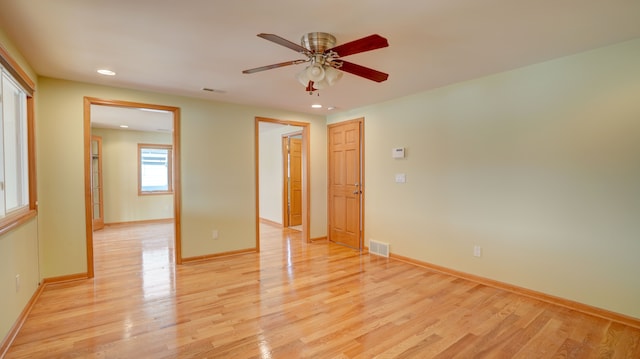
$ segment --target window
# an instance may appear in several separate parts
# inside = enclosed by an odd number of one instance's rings
[[[0,66],[1,70],[0,83],[0,181],[0,218],[2,218],[29,208],[29,166],[28,143],[27,98],[27,94],[4,67]]]
[[[172,183],[172,145],[138,144],[139,182],[139,195],[158,194],[165,194],[173,192]]]

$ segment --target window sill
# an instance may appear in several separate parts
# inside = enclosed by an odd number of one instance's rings
[[[14,229],[27,222],[33,218],[37,216],[37,210],[33,209],[29,209],[31,210],[26,210],[15,213],[9,215],[4,218],[0,219],[0,236],[1,236]]]
[[[138,195],[141,196],[145,196],[162,195],[172,195],[175,193],[172,191],[154,191],[152,192],[139,192]]]

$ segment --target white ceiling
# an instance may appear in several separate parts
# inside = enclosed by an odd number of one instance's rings
[[[342,111],[579,52],[598,47],[640,37],[640,0],[416,0],[412,1],[364,0],[333,1],[253,0],[231,1],[211,0],[0,0],[0,24],[38,74],[49,77],[229,102],[279,108],[309,113],[326,114],[328,105]],[[304,33],[317,31],[333,33],[339,45],[377,32],[388,39],[390,47],[346,57],[348,61],[389,73],[389,81],[377,83],[348,74],[336,85],[320,92],[320,96],[309,96],[293,76],[305,65],[295,65],[253,74],[242,74],[241,70],[302,58],[296,52],[255,36],[262,32],[276,34],[297,44]],[[118,72],[114,79],[96,75],[98,68],[107,68]],[[319,110],[309,108],[316,101],[326,107]],[[202,91],[203,86],[220,91],[214,93]]]

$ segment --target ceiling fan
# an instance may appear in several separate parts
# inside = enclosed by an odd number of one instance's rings
[[[389,46],[386,38],[376,34],[336,46],[336,39],[333,35],[322,32],[312,32],[302,36],[300,45],[292,42],[274,34],[261,33],[257,36],[293,50],[305,56],[307,59],[300,59],[244,70],[243,74],[248,74],[291,65],[311,63],[295,76],[311,95],[315,91],[335,84],[342,76],[342,71],[356,75],[377,82],[382,82],[388,79],[388,74],[343,60],[342,57],[373,50]]]

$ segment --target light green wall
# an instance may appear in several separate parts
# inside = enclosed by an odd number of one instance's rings
[[[92,135],[102,136],[102,164],[103,182],[104,220],[106,224],[173,218],[174,214],[173,207],[173,194],[138,196],[138,144],[172,144],[172,137],[170,133],[154,132],[96,128],[92,128]]]
[[[37,76],[36,74],[28,63],[24,58],[15,45],[9,38],[2,28],[0,26],[0,45],[6,49],[11,56],[19,65],[25,72],[29,77],[37,86]]]
[[[39,286],[40,278],[38,267],[37,219],[33,219],[0,237],[0,341],[6,336],[20,314]],[[19,274],[19,287],[16,286],[16,278]]]
[[[37,217],[1,236],[0,237],[0,342],[6,336],[20,314],[37,289],[40,281],[37,238]],[[34,82],[37,81],[33,71],[10,41],[0,27],[0,45],[6,49],[12,57],[31,78]],[[16,275],[20,275],[20,287],[16,291]]]
[[[40,77],[39,86],[40,102],[37,115],[38,161],[40,200],[40,243],[44,253],[42,272],[44,277],[86,272],[83,170],[83,96],[180,107],[181,111],[182,243],[183,257],[191,257],[255,247],[255,205],[254,121],[256,116],[311,123],[311,143],[322,144],[311,152],[312,211],[311,237],[323,237],[326,232],[326,182],[325,123],[322,117],[265,108],[252,107],[122,89]],[[219,239],[214,241],[211,237],[212,228],[219,230]]]
[[[640,197],[640,44],[637,40],[551,61],[331,116],[329,123],[365,116],[366,174],[365,237],[390,243],[392,253],[505,282],[640,318]],[[407,158],[399,160],[390,158],[393,147],[406,147]],[[406,173],[407,184],[394,184],[395,173]],[[472,257],[474,244],[482,247],[482,258]]]

